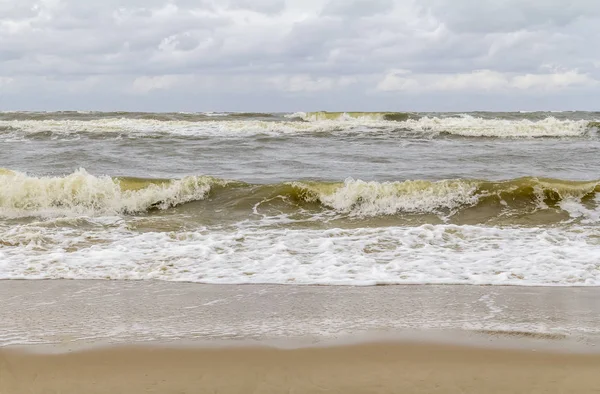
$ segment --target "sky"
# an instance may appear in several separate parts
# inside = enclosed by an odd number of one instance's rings
[[[322,110],[337,111],[431,111],[600,110],[600,7],[595,0],[101,0],[0,0],[0,110],[246,111],[285,112]]]

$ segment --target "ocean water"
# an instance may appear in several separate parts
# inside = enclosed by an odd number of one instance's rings
[[[284,114],[196,113],[0,112],[0,279],[108,279],[184,281],[206,283],[314,284],[331,285],[427,284],[479,284],[533,286],[600,286],[600,113],[578,112],[540,113],[294,113]]]

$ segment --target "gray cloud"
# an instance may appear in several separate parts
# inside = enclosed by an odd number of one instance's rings
[[[86,2],[73,0],[0,0],[0,106],[7,109],[109,109],[164,110],[295,110],[316,109],[345,110],[344,105],[367,109],[469,109],[469,105],[494,109],[517,109],[514,105],[592,108],[590,98],[599,93],[600,59],[593,47],[595,37],[600,36],[600,10],[595,0],[484,0],[476,2],[464,0],[141,0]],[[462,98],[451,102],[466,108],[448,108],[447,96],[449,92]]]
[[[482,33],[495,32],[509,32],[523,29],[527,30],[546,29],[566,26],[577,22],[580,18],[589,17],[598,17],[600,10],[596,0],[484,0],[480,1],[460,0],[453,1],[441,0],[423,0],[420,4],[425,9],[432,14],[444,20],[448,27],[455,31]]]
[[[231,8],[236,9],[236,8],[268,14],[277,14],[282,12],[286,7],[286,0],[230,0],[228,4]]]
[[[394,6],[394,2],[391,0],[330,0],[325,6],[323,10],[323,15],[330,15],[346,17],[368,17],[390,11]]]

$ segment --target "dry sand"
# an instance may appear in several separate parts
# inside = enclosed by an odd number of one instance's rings
[[[156,347],[117,347],[58,354],[37,354],[8,350],[0,350],[0,394],[59,394],[220,393],[345,393],[600,393],[600,355],[566,354],[468,348],[444,345],[389,343],[375,343],[358,345],[287,350],[268,348],[243,348],[183,349]]]

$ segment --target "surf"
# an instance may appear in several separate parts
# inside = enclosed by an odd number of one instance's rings
[[[566,119],[548,116],[542,118],[512,117],[492,117],[475,114],[463,114],[441,115],[394,112],[304,112],[292,114],[210,114],[116,114],[86,114],[71,118],[63,114],[52,116],[47,114],[39,115],[20,114],[12,117],[0,117],[0,139],[11,140],[22,138],[28,139],[69,138],[85,136],[97,138],[189,138],[212,137],[268,136],[279,137],[313,134],[353,135],[388,134],[398,137],[417,138],[493,138],[508,139],[531,138],[576,138],[597,136],[600,124],[598,119]]]
[[[84,169],[79,169],[72,173],[64,176],[31,176],[23,173],[0,168],[0,216],[10,217],[71,215],[90,215],[131,214],[145,212],[156,209],[162,210],[188,202],[204,199],[214,185],[224,184],[224,181],[204,176],[191,176],[174,180],[147,180],[136,178],[112,178],[108,176],[96,176],[89,173]]]
[[[148,179],[132,177],[114,177],[90,174],[84,168],[62,176],[37,176],[7,169],[0,169],[0,217],[13,217],[79,215],[99,216],[112,214],[123,215],[147,214],[156,211],[164,211],[194,202],[202,202],[210,198],[212,206],[254,214],[259,207],[270,206],[275,210],[290,212],[330,212],[356,218],[431,214],[447,217],[475,208],[498,215],[509,213],[528,213],[541,210],[561,210],[578,214],[595,211],[600,203],[600,181],[574,181],[546,178],[529,177],[500,181],[468,179],[377,181],[367,181],[351,178],[335,182],[301,180],[271,184],[254,184],[202,175],[189,176],[175,179]]]

